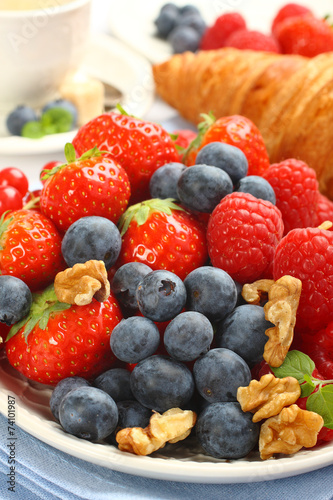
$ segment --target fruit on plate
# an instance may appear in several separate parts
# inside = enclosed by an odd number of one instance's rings
[[[110,336],[113,329],[122,319],[122,314],[118,304],[112,294],[102,303],[94,299],[90,304],[79,306],[59,303],[52,285],[42,292],[35,294],[32,306],[29,314],[12,328],[7,339],[6,346],[8,360],[17,370],[28,378],[46,384],[55,385],[58,381],[70,376],[78,376],[88,379],[95,377],[112,366],[115,362],[115,358],[110,349]]]
[[[321,192],[333,199],[333,167],[331,151],[333,140],[332,129],[328,124],[333,108],[332,88],[333,84],[333,52],[328,52],[309,59],[298,55],[286,55],[224,48],[213,51],[202,51],[195,54],[189,52],[175,55],[163,63],[154,65],[153,72],[158,94],[169,104],[178,110],[183,117],[194,123],[201,122],[201,114],[212,112],[217,119],[235,114],[245,116],[257,126],[263,137],[271,163],[277,163],[287,158],[296,158],[302,160],[316,171]]]
[[[123,239],[122,244],[122,250],[118,262],[118,266],[133,261],[144,263],[153,270],[165,269],[176,274],[182,279],[192,270],[204,264],[208,256],[206,242],[205,229],[203,225],[196,220],[195,216],[182,208],[169,199],[164,200],[152,199],[129,207],[120,220],[119,225]]]
[[[126,209],[130,195],[130,187],[127,174],[118,162],[112,157],[94,148],[82,154],[81,158],[76,158],[73,146],[68,143],[65,148],[67,163],[56,167],[52,170],[45,173],[47,180],[42,189],[40,199],[40,208],[43,214],[50,218],[60,231],[66,231],[70,225],[83,216],[95,215],[107,218],[116,223]]]
[[[18,210],[11,212],[5,212],[0,219],[0,273],[3,275],[10,275],[18,278],[25,282],[32,291],[39,290],[52,283],[57,273],[63,270],[66,266],[61,253],[61,237],[52,221],[44,215],[34,210]]]
[[[145,121],[128,115],[123,113],[113,112],[103,114],[81,127],[73,140],[73,144],[78,155],[84,154],[87,150],[96,147],[104,151],[108,151],[127,173],[131,188],[132,197],[130,203],[132,204],[149,198],[149,181],[155,170],[166,163],[179,161],[179,157],[174,142],[167,132],[158,124]]]

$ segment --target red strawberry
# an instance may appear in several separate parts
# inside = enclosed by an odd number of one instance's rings
[[[263,176],[273,187],[276,197],[276,205],[282,214],[284,225],[284,235],[292,229],[299,227],[305,227],[312,226],[314,219],[319,192],[318,189],[318,184],[315,171],[302,161],[295,159],[288,159],[276,164],[272,164],[266,171]]]
[[[274,258],[273,275],[275,280],[286,274],[294,276],[302,281],[302,291],[297,314],[296,327],[297,331],[318,330],[326,327],[329,322],[333,320],[333,232],[328,230],[316,228],[301,228],[291,230],[278,244]]]
[[[225,43],[225,47],[231,47],[236,48],[242,50],[251,50],[268,52],[279,53],[281,52],[279,45],[275,39],[271,36],[262,33],[258,31],[252,30],[243,29],[232,33]]]
[[[40,199],[40,210],[51,219],[59,230],[66,231],[70,225],[81,217],[94,215],[107,218],[116,223],[126,209],[130,195],[130,189],[127,174],[117,161],[110,157],[104,156],[95,148],[83,154],[82,158],[76,159],[73,146],[69,143],[64,150],[68,163],[60,166],[56,166],[54,170],[46,173],[47,180],[42,189]]]
[[[10,212],[3,215],[0,220],[0,274],[7,275],[11,275],[21,279],[29,286],[31,290],[38,290],[43,288],[51,283],[58,272],[63,270],[66,266],[61,253],[61,238],[53,223],[44,215],[36,211],[30,210],[21,210]]]
[[[213,266],[223,269],[235,280],[242,284],[252,282],[258,279],[271,277],[271,270],[275,249],[283,234],[283,224],[280,211],[272,203],[256,198],[250,194],[234,192],[224,197],[212,213],[207,227],[207,242],[209,255]]]
[[[172,132],[172,136],[175,136],[174,143],[178,151],[179,156],[179,160],[182,161],[182,158],[185,151],[196,137],[197,133],[192,130],[188,129],[185,129],[181,130],[176,130]]]
[[[312,14],[309,8],[305,7],[305,6],[293,3],[290,3],[283,6],[277,13],[273,20],[272,25],[272,33],[276,36],[276,31],[279,24],[288,18],[295,17],[306,14]]]
[[[135,261],[145,263],[154,270],[162,269],[170,271],[176,274],[183,280],[189,272],[205,263],[207,259],[207,253],[205,233],[205,229],[195,217],[170,200],[151,199],[130,207],[120,220],[120,227],[122,231],[123,239],[121,253],[117,264],[120,266],[128,262]]]
[[[203,115],[204,121],[198,126],[199,132],[198,137],[191,144],[185,155],[185,163],[188,165],[193,165],[197,154],[200,149],[207,144],[216,141],[228,143],[241,149],[247,158],[249,166],[248,175],[261,175],[266,171],[269,166],[269,160],[266,148],[261,133],[251,120],[245,117],[237,115],[222,117],[216,120],[212,115]]]
[[[149,198],[149,181],[155,170],[166,163],[179,161],[179,156],[173,141],[168,133],[158,124],[147,122],[137,118],[111,111],[96,118],[81,127],[73,141],[73,145],[79,155],[96,146],[100,149],[109,151],[127,173],[130,182],[132,195],[131,204]]]
[[[238,30],[246,28],[246,24],[245,20],[242,15],[236,12],[232,12],[223,14],[216,18],[215,22],[212,26],[208,27],[204,33],[200,42],[200,50],[212,50],[220,48],[224,46],[226,41],[230,36],[230,35]]]
[[[112,294],[105,302],[101,303],[94,299],[90,304],[82,306],[71,305],[58,302],[52,285],[42,293],[35,294],[30,313],[26,318],[12,327],[6,344],[7,356],[11,365],[28,378],[46,384],[54,385],[64,378],[71,376],[79,376],[87,379],[94,378],[114,364],[115,360],[110,348],[110,336],[114,327],[121,321],[122,315],[118,304]]]
[[[276,35],[278,41],[281,47],[282,53],[287,54],[297,54],[308,57],[313,57],[321,53],[333,51],[333,32],[332,28],[326,20],[322,19],[318,19],[311,15],[306,14],[302,16],[288,18],[277,26]]]

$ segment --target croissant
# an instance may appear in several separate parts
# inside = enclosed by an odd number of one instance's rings
[[[165,62],[153,66],[153,72],[157,93],[169,104],[178,110],[184,118],[195,124],[201,121],[200,114],[212,111],[216,118],[236,114],[246,116],[254,122],[261,132],[272,164],[292,157],[300,159],[316,170],[320,191],[333,200],[333,52],[324,53],[310,59],[296,55],[285,55],[228,48],[215,50],[195,53],[189,52],[175,55]]]

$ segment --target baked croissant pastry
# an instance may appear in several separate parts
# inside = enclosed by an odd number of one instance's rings
[[[201,121],[200,114],[212,111],[216,118],[236,114],[246,116],[256,124],[263,136],[271,163],[278,162],[291,157],[300,159],[316,170],[321,192],[333,200],[333,52],[324,53],[310,59],[295,55],[284,55],[227,48],[217,50],[178,54],[165,62],[153,66],[153,72],[157,93],[169,104],[178,110],[184,118],[195,124]]]

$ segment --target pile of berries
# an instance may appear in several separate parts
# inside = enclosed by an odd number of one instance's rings
[[[20,105],[10,112],[6,119],[6,124],[8,131],[11,135],[19,136],[34,139],[38,139],[51,134],[62,133],[71,131],[76,127],[78,118],[78,113],[77,109],[73,103],[65,99],[57,99],[45,104],[39,112],[27,105]]]
[[[308,57],[313,57],[321,53],[333,51],[333,30],[328,19],[315,16],[309,8],[297,3],[288,3],[279,9],[271,23],[270,34],[248,28],[245,18],[238,12],[230,12],[222,14],[215,19],[214,23],[202,31],[205,22],[200,22],[200,30],[196,30],[197,24],[193,25],[189,31],[188,24],[183,30],[180,22],[175,35],[166,33],[164,37],[168,39],[175,53],[179,52],[202,50],[212,50],[224,47],[233,47],[239,49],[255,50],[286,54],[297,54]],[[160,25],[165,30],[173,18],[176,25],[178,17],[174,13],[178,8],[171,3],[167,3],[161,10],[156,22],[159,35],[163,36],[159,29]],[[196,12],[196,18],[200,15]]]
[[[160,125],[129,116],[125,113],[111,112],[103,114],[80,128],[72,143],[65,146],[66,163],[47,164],[41,175],[42,187],[33,207],[2,205],[0,213],[0,336],[6,339],[7,360],[21,373],[34,381],[55,386],[51,400],[51,411],[67,432],[92,441],[106,440],[114,445],[117,429],[130,426],[145,427],[153,411],[163,412],[173,407],[192,409],[197,413],[196,438],[204,450],[213,457],[234,459],[246,456],[257,445],[259,428],[252,420],[252,415],[242,411],[236,397],[238,387],[248,385],[253,375],[262,369],[266,329],[272,325],[266,320],[263,307],[245,304],[241,295],[242,285],[263,278],[277,279],[288,273],[302,280],[302,292],[296,324],[295,348],[314,356],[319,379],[332,379],[332,333],[333,235],[329,224],[319,225],[333,218],[333,203],[319,193],[315,172],[300,160],[292,159],[270,165],[261,133],[250,120],[241,116],[215,118],[205,115],[199,132],[185,150],[178,145],[187,145],[190,135],[186,131],[170,136]],[[109,278],[111,294],[103,303],[94,297],[91,303],[80,305],[59,302],[53,283],[60,271],[91,260],[103,262]],[[25,175],[5,173],[0,179],[0,189],[27,190]],[[333,439],[326,425],[318,440]]]

